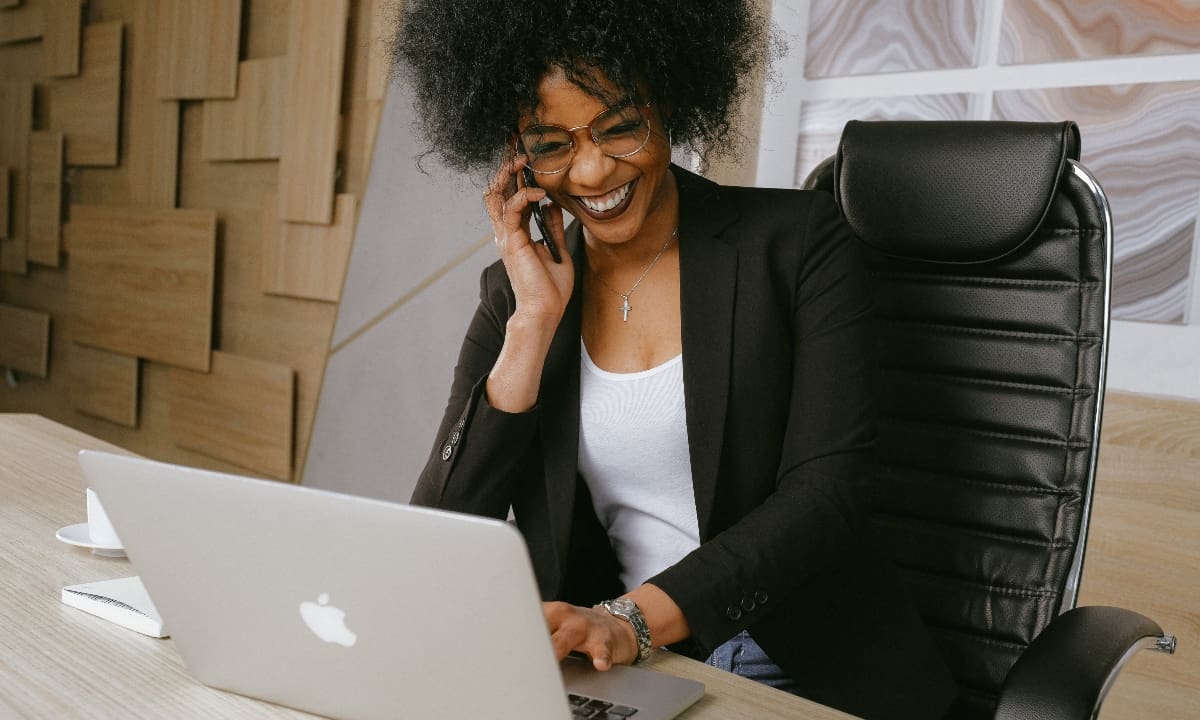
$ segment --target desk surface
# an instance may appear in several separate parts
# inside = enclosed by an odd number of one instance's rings
[[[85,520],[84,480],[75,455],[80,448],[125,452],[105,442],[37,416],[0,414],[0,599],[0,718],[309,718],[313,716],[204,687],[188,675],[170,639],[157,641],[61,604],[59,597],[62,586],[134,574],[127,560],[100,557],[55,540],[56,529]],[[776,717],[797,720],[836,720],[847,715],[669,653],[659,653],[649,664],[653,669],[706,683],[707,695],[680,720],[769,720]]]

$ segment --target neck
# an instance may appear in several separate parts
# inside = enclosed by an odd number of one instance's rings
[[[606,276],[641,270],[663,251],[664,245],[673,245],[669,240],[678,229],[679,209],[678,196],[672,174],[668,173],[671,180],[668,184],[668,193],[658,202],[654,211],[647,216],[641,227],[633,237],[623,242],[606,242],[595,240],[585,226],[583,230],[587,263],[592,271]]]

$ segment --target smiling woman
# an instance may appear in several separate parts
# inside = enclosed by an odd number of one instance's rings
[[[527,542],[556,653],[584,652],[599,670],[641,659],[664,644],[725,669],[868,718],[939,717],[956,693],[937,648],[864,533],[857,489],[870,470],[874,427],[874,359],[868,282],[856,244],[831,199],[822,193],[721,187],[671,164],[673,144],[712,154],[730,148],[731,114],[753,71],[769,58],[770,33],[753,0],[695,0],[687,2],[536,0],[410,1],[394,45],[402,78],[412,85],[425,140],[452,167],[491,174],[484,198],[500,259],[482,273],[480,301],[464,342],[435,446],[413,496],[415,503],[501,518],[512,512]],[[547,244],[533,242],[528,225],[538,212]]]

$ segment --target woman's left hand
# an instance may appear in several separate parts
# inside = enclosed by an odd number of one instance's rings
[[[589,657],[597,670],[606,671],[616,664],[631,664],[636,660],[638,652],[636,636],[630,623],[612,615],[602,608],[585,608],[562,602],[547,602],[542,605],[556,655],[560,661],[573,651],[584,653]]]

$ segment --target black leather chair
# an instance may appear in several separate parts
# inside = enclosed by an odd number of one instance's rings
[[[1080,139],[1075,123],[937,122],[852,122],[846,125],[837,154],[812,173],[805,186],[831,192],[867,251],[876,282],[881,356],[880,469],[868,492],[872,524],[941,647],[963,691],[950,718],[1090,720],[1123,663],[1141,646],[1173,653],[1175,641],[1147,617],[1121,608],[1076,607],[1095,477],[1107,353],[1113,228],[1107,202],[1097,180],[1078,163]]]

